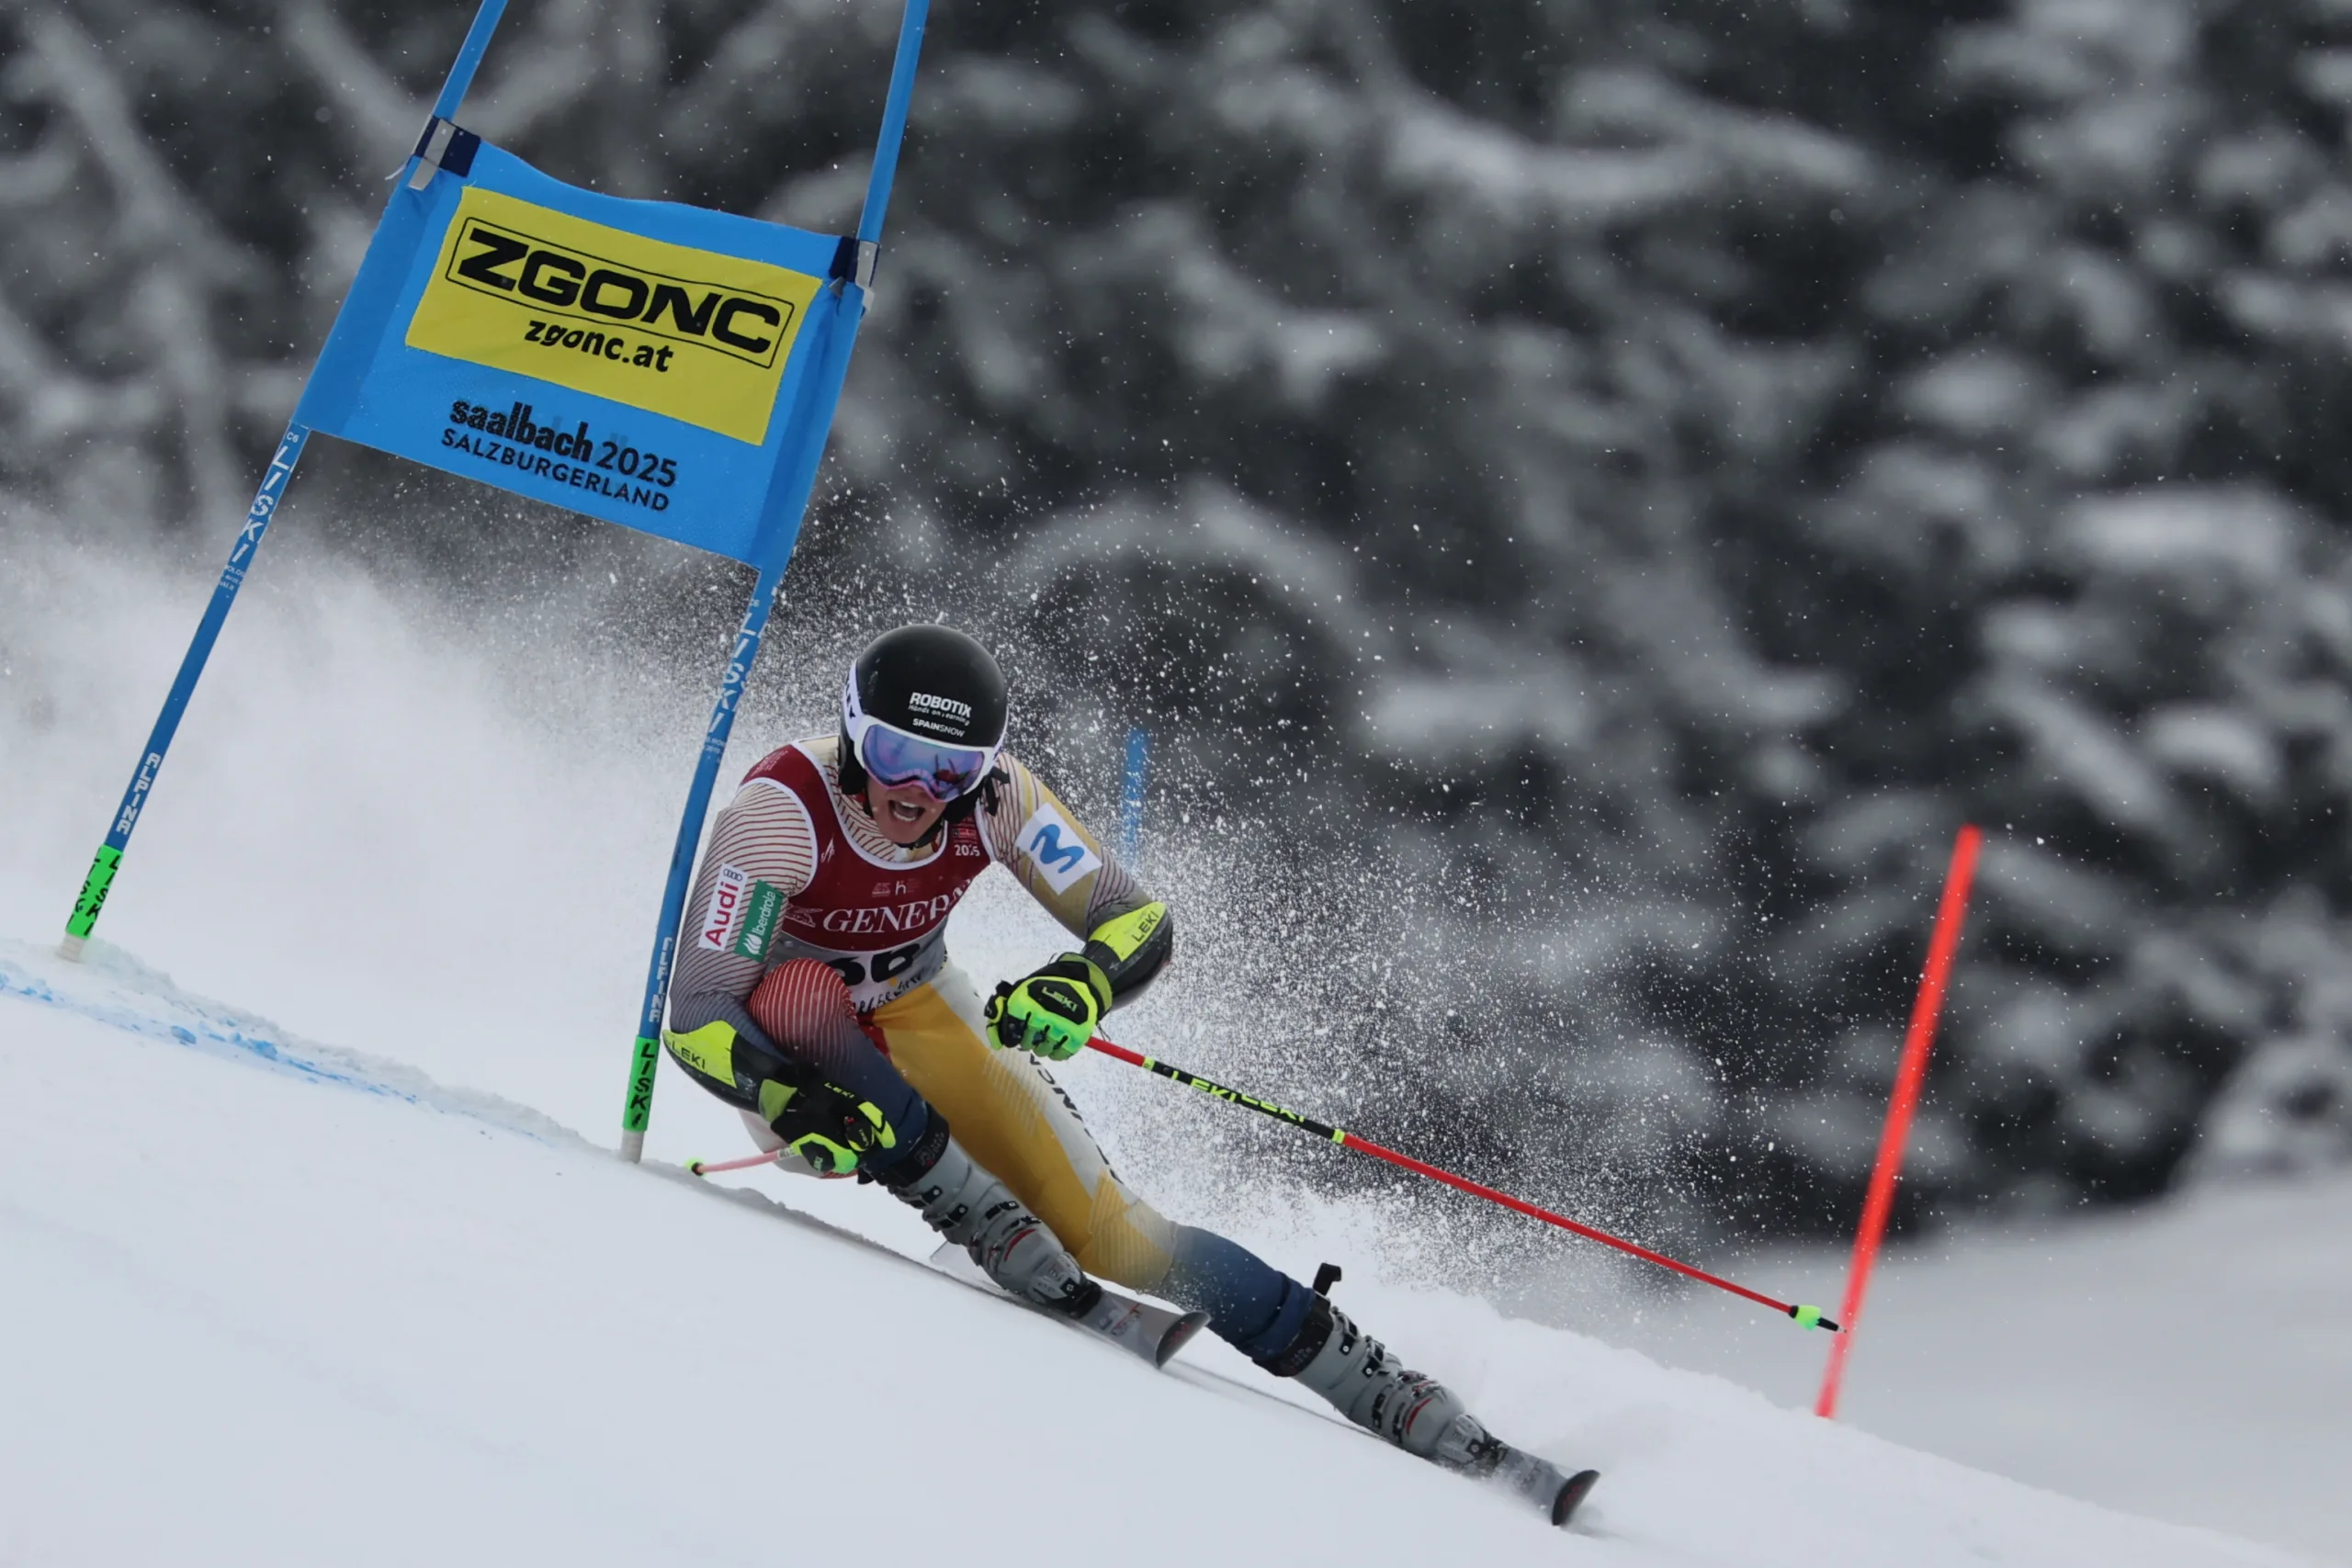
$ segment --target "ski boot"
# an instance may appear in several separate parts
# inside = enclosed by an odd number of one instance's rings
[[[1459,1397],[1432,1378],[1408,1369],[1378,1341],[1366,1335],[1319,1294],[1291,1347],[1257,1363],[1274,1376],[1291,1377],[1330,1402],[1346,1418],[1414,1455],[1512,1493],[1544,1511],[1555,1526],[1564,1526],[1600,1476],[1595,1470],[1567,1475],[1542,1458],[1514,1449],[1490,1434],[1467,1412]]]
[[[1102,1299],[1102,1287],[1088,1278],[1044,1222],[1029,1212],[999,1179],[977,1164],[945,1131],[945,1121],[933,1113],[933,1134],[922,1140],[926,1145],[876,1178],[901,1201],[918,1210],[930,1228],[966,1251],[999,1287],[1016,1298],[1074,1319],[1085,1319]]]

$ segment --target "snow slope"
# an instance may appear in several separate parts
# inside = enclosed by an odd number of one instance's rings
[[[1557,1561],[1682,1565],[2288,1564],[2289,1553],[2108,1512],[1774,1407],[1756,1394],[1444,1293],[1342,1285],[1359,1315],[1459,1385],[1499,1430],[1563,1461],[1608,1472],[1580,1531],[1565,1538],[1498,1499],[1299,1406],[1221,1347],[1204,1344],[1164,1375],[918,1266],[931,1237],[887,1199],[845,1182],[795,1188],[855,1217],[878,1243],[659,1168],[632,1168],[537,1111],[435,1083],[412,1068],[301,1042],[262,1020],[194,999],[100,943],[86,971],[15,942],[0,948],[0,1062],[14,1114],[0,1148],[0,1564],[719,1562],[818,1557],[1012,1564],[1091,1554],[1135,1563]]]
[[[2211,1526],[2352,1562],[2352,1179],[2318,1183],[2196,1189],[2144,1211],[2043,1223],[2035,1233],[1947,1234],[1894,1254],[1881,1269],[1850,1362],[1841,1419],[1894,1440],[2134,1512]],[[1823,1350],[1694,1292],[1668,1305],[1612,1319],[1607,1336],[1678,1366],[1721,1372],[1788,1405],[1809,1405],[1822,1374]],[[1738,1277],[1818,1278],[1842,1268],[1844,1259],[1784,1248],[1722,1262]]]

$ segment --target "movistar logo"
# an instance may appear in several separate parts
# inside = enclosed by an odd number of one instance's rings
[[[1066,874],[1079,867],[1089,852],[1082,841],[1075,840],[1064,843],[1058,825],[1048,824],[1039,828],[1030,840],[1029,848],[1033,855],[1042,863]]]
[[[531,302],[548,312],[591,322],[632,323],[642,333],[705,346],[764,367],[774,362],[795,307],[784,299],[649,272],[469,217],[450,254],[447,280],[478,291]]]

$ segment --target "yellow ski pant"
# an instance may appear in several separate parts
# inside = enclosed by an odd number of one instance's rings
[[[1175,1242],[1171,1223],[1124,1188],[1067,1095],[1037,1059],[1024,1052],[995,1050],[986,1043],[979,998],[966,973],[950,962],[927,984],[880,1007],[865,1019],[901,1076],[943,1116],[964,1149],[1045,1222],[1089,1274],[1130,1289],[1156,1292],[1169,1273]],[[778,1147],[775,1134],[748,1111],[745,1120],[763,1146]]]

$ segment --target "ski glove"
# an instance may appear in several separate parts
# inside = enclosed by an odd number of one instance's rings
[[[1079,953],[1065,953],[1017,982],[1001,983],[985,1005],[984,1015],[990,1043],[1000,1047],[1025,1049],[1047,1060],[1063,1061],[1077,1054],[1095,1032],[1113,998],[1111,986],[1100,964]]]
[[[794,1086],[768,1078],[760,1085],[760,1112],[774,1132],[820,1176],[841,1177],[859,1173],[862,1161],[897,1151],[898,1134],[878,1107],[812,1075],[807,1082]]]
[[[924,1144],[928,1122],[945,1122],[930,1115],[924,1102],[906,1087],[896,1123],[880,1104],[829,1080],[820,1068],[785,1057],[755,1021],[731,1001],[723,1006],[736,1016],[719,1017],[689,1031],[664,1030],[663,1042],[672,1055],[700,1080],[731,1102],[755,1112],[788,1147],[821,1176],[862,1176],[896,1164],[911,1137],[915,1150]],[[894,1083],[898,1077],[886,1066],[883,1070]]]

